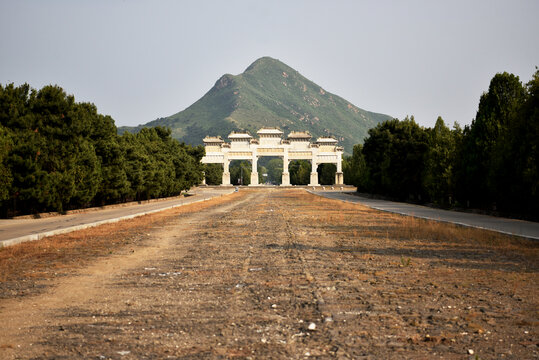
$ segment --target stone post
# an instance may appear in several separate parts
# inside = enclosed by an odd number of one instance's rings
[[[312,167],[310,177],[310,182],[308,186],[319,186],[318,179],[318,175],[317,171],[318,165],[314,159],[310,162],[312,163]]]
[[[223,186],[230,186],[231,184],[230,179],[230,175],[229,168],[230,162],[229,160],[225,158],[223,165],[222,185]]]
[[[254,152],[253,153],[252,162],[251,160],[252,166],[251,177],[250,186],[254,186],[259,185],[258,173],[257,168],[257,160],[258,158]]]
[[[335,178],[335,185],[343,185],[343,179],[342,164],[342,160],[341,156],[338,157],[337,166],[337,170]]]
[[[283,166],[282,181],[281,186],[290,186],[289,164],[288,153],[288,149],[285,148],[284,151],[283,162]]]

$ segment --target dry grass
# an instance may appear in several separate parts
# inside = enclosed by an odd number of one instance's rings
[[[167,357],[172,345],[181,346],[181,353],[208,357],[234,354],[240,345],[255,357],[301,358],[308,351],[324,349],[312,356],[357,358],[366,353],[375,358],[430,358],[434,356],[461,360],[471,348],[482,358],[494,358],[507,353],[509,358],[533,358],[537,353],[538,297],[539,243],[504,235],[380,212],[362,206],[327,199],[293,189],[264,191],[254,196],[252,190],[240,192],[227,199],[238,199],[247,194],[243,201],[215,208],[212,217],[203,212],[186,216],[184,221],[168,221],[169,217],[147,219],[132,227],[102,227],[100,233],[88,233],[75,249],[68,249],[61,260],[57,254],[65,249],[57,243],[39,249],[51,253],[42,259],[38,251],[25,260],[43,269],[45,278],[58,269],[65,274],[74,266],[90,261],[111,251],[120,256],[102,261],[118,271],[106,285],[99,279],[92,279],[94,294],[78,294],[70,303],[55,305],[62,316],[49,323],[45,316],[39,321],[28,321],[27,327],[12,327],[41,334],[54,357],[75,357],[83,351],[106,350],[114,357],[120,344],[134,344],[131,356],[153,353],[155,357]],[[126,262],[134,259],[157,266],[163,271],[182,269],[182,276],[167,279],[142,275],[139,266],[127,267]],[[4,288],[13,294],[5,297],[25,296],[29,281],[14,280],[0,284],[0,299]],[[6,318],[20,313],[21,304],[42,303],[40,299],[11,302]],[[292,342],[311,319],[323,321],[315,331]],[[160,237],[160,247],[138,249],[133,256],[121,256],[138,244],[147,246]],[[200,209],[208,203],[169,212],[170,216]],[[151,229],[166,224],[168,228],[157,237],[147,236]],[[61,292],[50,295],[61,300],[69,288],[59,286]],[[97,324],[88,315],[97,311],[101,314]],[[181,230],[189,230],[189,235],[173,240]],[[149,328],[159,337],[150,337],[143,330]],[[339,356],[328,351],[334,345],[339,348]],[[171,330],[178,333],[178,339],[167,338]],[[271,340],[257,347],[262,335]],[[69,276],[64,283],[71,284],[79,279]],[[288,340],[286,348],[277,343],[277,339]],[[32,337],[26,336],[27,342],[38,343]],[[109,246],[96,250],[102,243]],[[84,249],[90,256],[79,254]],[[326,324],[328,314],[333,320]],[[34,310],[29,305],[26,314]],[[82,333],[86,342],[79,341]],[[116,241],[117,246],[107,244]]]
[[[56,274],[61,270],[78,268],[92,258],[125,251],[130,251],[135,246],[139,246],[152,228],[161,226],[170,219],[179,215],[184,215],[235,200],[243,196],[241,193],[235,193],[230,195],[202,202],[187,205],[157,213],[143,216],[132,219],[60,235],[48,237],[37,241],[23,243],[8,247],[0,248],[0,282],[25,279],[38,279],[50,277]]]
[[[313,195],[312,203],[326,208],[326,215],[322,218],[326,224],[343,227],[345,233],[351,230],[352,236],[361,238],[378,237],[384,232],[387,239],[421,243],[438,243],[443,246],[456,247],[470,247],[493,250],[503,253],[517,253],[531,259],[537,259],[539,255],[539,242],[521,237],[503,234],[488,230],[466,227],[448,223],[440,222],[378,211],[358,204],[345,203],[337,200],[333,200]]]
[[[485,252],[492,251],[505,256],[517,256],[528,262],[536,262],[539,257],[539,246],[537,242],[485,230],[462,227],[454,225],[391,214],[370,209],[361,205],[332,200],[308,194],[301,190],[288,190],[284,196],[294,198],[299,207],[293,210],[298,221],[304,221],[314,228],[319,227],[331,228],[331,233],[340,238],[357,239],[357,244],[363,244],[365,240],[376,241],[378,246],[411,248],[428,250],[447,249]],[[228,196],[189,205],[138,218],[47,238],[0,249],[0,282],[43,279],[52,277],[56,274],[80,267],[93,258],[121,252],[131,251],[133,247],[138,246],[148,239],[147,235],[152,228],[161,226],[172,217],[198,211],[244,197],[248,191],[242,191]],[[263,217],[267,209],[264,202],[257,212]],[[371,257],[370,249],[358,256]],[[408,263],[408,257],[400,260]],[[325,211],[320,215],[321,207]]]

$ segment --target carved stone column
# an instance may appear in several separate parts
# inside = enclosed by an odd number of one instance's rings
[[[288,151],[289,150],[285,148],[284,152],[283,161],[283,166],[282,181],[281,186],[290,186],[289,164]]]
[[[286,174],[283,170],[282,177],[282,181],[281,186],[290,186],[290,176],[288,172]]]
[[[256,154],[253,154],[252,161],[251,160],[252,166],[251,177],[250,186],[254,186],[259,185],[258,173],[257,168],[257,162],[258,156],[257,158]]]
[[[312,163],[312,167],[310,177],[310,181],[309,186],[319,186],[318,179],[318,171],[317,173],[318,164],[314,161],[316,160],[312,160],[311,163]]]
[[[231,184],[230,179],[230,175],[229,168],[230,162],[229,160],[225,158],[223,165],[222,185],[223,186],[230,186]]]
[[[335,179],[335,185],[343,185],[343,172],[336,172]]]
[[[335,185],[343,185],[343,179],[342,164],[342,160],[341,156],[338,156],[337,166],[337,170],[335,178]]]

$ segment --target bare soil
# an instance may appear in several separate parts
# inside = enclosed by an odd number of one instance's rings
[[[153,359],[256,358],[449,359],[539,359],[539,276],[539,243],[498,234],[388,214],[356,205],[318,197],[301,190],[248,190],[201,204],[195,204],[129,221],[28,243],[0,250],[0,359]]]

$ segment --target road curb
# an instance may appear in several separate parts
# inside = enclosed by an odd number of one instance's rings
[[[114,223],[135,218],[183,206],[205,201],[231,194],[235,191],[231,191],[223,194],[210,197],[205,197],[201,199],[169,206],[162,208],[124,216],[102,220],[90,223],[68,227],[60,229],[43,232],[0,241],[0,248],[1,248],[18,244],[25,242],[39,240],[48,237],[85,229],[111,223]]]

